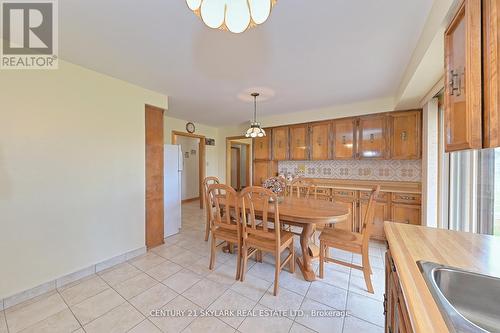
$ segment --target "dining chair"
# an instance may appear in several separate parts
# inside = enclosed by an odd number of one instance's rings
[[[288,192],[288,196],[297,196],[297,198],[310,198],[311,195],[314,195],[315,200],[317,197],[316,185],[312,179],[304,178],[295,178],[290,183]],[[297,193],[294,193],[294,189],[295,191]]]
[[[214,208],[210,210],[211,251],[209,268],[211,271],[214,267],[216,256],[217,240],[221,240],[226,242],[232,247],[235,243],[237,246],[237,267],[235,279],[237,280],[240,278],[241,258],[241,227],[239,219],[239,198],[237,192],[230,186],[223,184],[213,184],[208,186],[207,192],[210,203]]]
[[[278,295],[279,281],[279,275],[283,267],[288,263],[290,272],[294,274],[295,268],[295,251],[292,233],[281,229],[280,225],[279,208],[278,200],[276,194],[269,190],[261,187],[251,186],[242,190],[240,194],[240,204],[242,220],[242,258],[241,281],[244,281],[247,262],[250,257],[255,254],[258,260],[259,253],[265,252],[272,253],[275,258],[275,268],[274,295]],[[288,256],[281,262],[281,254],[288,249]],[[256,222],[256,210],[258,212],[261,223]]]
[[[209,185],[216,184],[220,184],[219,178],[211,176],[210,177],[206,177],[203,181],[203,193],[205,205],[206,215],[205,241],[208,241],[209,237],[210,229],[210,215],[211,217],[210,211],[214,209],[213,205],[212,207],[208,196],[208,189]]]
[[[319,274],[320,278],[324,278],[324,262],[330,262],[338,264],[363,271],[364,277],[368,292],[374,293],[371,278],[372,271],[369,260],[369,241],[372,227],[374,220],[375,198],[380,190],[380,185],[373,189],[369,198],[367,209],[360,233],[327,227],[320,233],[320,265]],[[335,248],[362,255],[362,264],[361,266],[328,257],[329,248]]]

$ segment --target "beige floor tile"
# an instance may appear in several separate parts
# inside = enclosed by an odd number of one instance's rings
[[[128,303],[124,303],[88,324],[83,327],[87,333],[112,333],[127,332],[146,318],[142,315]]]
[[[226,292],[213,303],[209,306],[208,310],[219,312],[219,313],[228,310],[232,312],[231,316],[217,316],[217,318],[223,321],[234,328],[238,328],[245,318],[245,315],[238,315],[238,310],[241,314],[247,312],[253,309],[257,302],[241,295],[231,290],[227,290]]]
[[[163,281],[163,285],[164,284],[173,290],[178,293],[182,293],[196,283],[200,281],[200,276],[196,275],[195,273],[190,271],[186,269],[183,269]]]
[[[267,263],[257,263],[253,265],[253,266],[248,272],[247,276],[255,276],[270,282],[274,282],[275,272],[275,266]]]
[[[363,320],[350,316],[352,317],[346,317],[344,325],[343,333],[356,333],[363,332],[378,333],[382,333],[384,332],[384,328],[377,326]]]
[[[154,278],[159,281],[162,281],[174,274],[183,269],[183,267],[170,261],[166,260],[162,263],[146,271],[146,273]]]
[[[170,260],[175,257],[181,255],[186,252],[186,249],[178,246],[177,245],[173,245],[169,247],[158,251],[156,251],[156,253],[166,259],[168,259]]]
[[[126,262],[110,268],[98,273],[104,280],[112,286],[114,286],[135,276],[136,276],[142,272],[134,266]]]
[[[383,281],[372,279],[372,283],[374,291],[374,293],[368,293],[364,277],[360,277],[355,275],[351,275],[349,286],[349,291],[354,292],[360,295],[375,299],[379,301],[383,301],[383,297],[385,290],[385,282]]]
[[[208,279],[215,282],[227,285],[229,287],[233,285],[237,280],[236,279],[236,268],[228,265],[223,264],[217,267],[209,274],[205,277]]]
[[[39,297],[33,302],[28,301],[26,304],[20,304],[12,308],[10,308],[5,311],[6,319],[9,330],[10,333],[16,333],[56,314],[68,308],[64,301],[58,293],[52,292],[45,296]]]
[[[183,296],[204,309],[205,309],[225,292],[228,288],[228,286],[205,279],[204,279],[194,285],[183,293]]]
[[[280,273],[279,282],[279,286],[285,288],[298,294],[305,295],[311,284],[309,281],[305,281],[301,272],[299,268],[296,265],[296,270],[293,274],[285,270]]]
[[[160,329],[157,327],[150,321],[146,319],[132,329],[133,330],[128,331],[128,333],[162,333]]]
[[[26,329],[21,332],[24,333],[62,333],[73,332],[81,327],[77,320],[69,309],[66,309],[41,321]]]
[[[304,316],[300,317],[297,315],[296,322],[319,333],[333,333],[342,332],[342,329],[344,317],[336,315],[339,311],[325,305],[306,298],[302,304],[301,308],[304,312]],[[321,316],[314,316],[311,311],[325,311],[329,315]]]
[[[270,287],[262,298],[259,303],[270,309],[274,310],[285,311],[290,311],[299,310],[300,307],[305,296],[293,292],[284,288],[280,288],[277,296],[274,296],[274,284],[270,286]],[[288,315],[293,321],[295,314],[292,313]]]
[[[260,316],[258,315],[254,317],[252,316],[247,317],[240,326],[237,330],[243,333],[265,333],[269,332],[278,333],[288,333],[293,323],[293,321],[288,318],[284,317],[268,316]],[[254,309],[256,311],[270,311],[269,309],[262,306],[258,304]]]
[[[235,332],[235,329],[230,326],[222,321],[214,317],[200,317],[193,321],[183,332],[188,333],[230,333]]]
[[[231,286],[231,290],[236,291],[236,292],[249,298],[256,301],[260,300],[262,296],[266,293],[267,289],[272,285],[272,282],[267,281],[253,276],[248,276],[243,283],[239,281]]]
[[[157,281],[145,273],[140,274],[135,276],[130,279],[120,283],[115,286],[114,289],[127,300],[158,284],[158,281]]]
[[[160,309],[177,296],[178,294],[171,289],[162,284],[159,284],[130,299],[129,302],[145,316],[149,316],[152,310]]]
[[[324,278],[322,279],[319,278],[319,271],[318,274],[317,280],[337,287],[347,290],[349,286],[350,274],[345,272],[340,271],[330,267],[330,265],[325,265],[324,274]]]
[[[188,250],[184,250],[184,253],[180,254],[169,259],[173,262],[178,264],[186,268],[188,268],[199,260],[204,257],[200,255],[195,253]]]
[[[80,303],[76,305],[71,307],[71,309],[82,325],[84,325],[99,317],[109,311],[125,302],[125,301],[117,292],[110,288],[92,297],[87,299]]]
[[[311,286],[306,296],[306,297],[315,301],[326,305],[337,310],[344,310],[346,307],[347,294],[347,290],[330,285],[319,281],[315,281]]]
[[[377,268],[384,269],[385,265],[385,263],[381,256],[374,256],[370,255],[369,258],[370,264],[372,268]],[[361,265],[362,264],[362,260],[361,255],[355,254],[353,256],[352,263],[357,265]]]
[[[59,289],[60,294],[64,299],[66,303],[70,306],[77,304],[88,298],[93,296],[105,290],[110,287],[97,275],[93,275],[93,276],[83,279],[78,283],[69,285]]]
[[[209,269],[209,259],[205,257],[203,257],[188,267],[188,269],[200,276],[205,276],[213,272],[213,271]],[[215,266],[216,268],[222,264],[216,262]]]
[[[129,263],[141,270],[146,271],[164,262],[165,262],[165,258],[162,257],[152,252],[149,252],[144,255],[140,256],[129,261]]]
[[[82,329],[84,328],[81,328],[77,330],[71,333],[84,333],[86,332]]]
[[[0,311],[0,333],[7,333],[7,323],[6,323],[4,311]]]
[[[196,319],[194,311],[202,310],[199,307],[182,296],[178,296],[166,305],[162,310],[171,311],[175,311],[181,315],[171,315],[167,316],[151,317],[150,320],[165,333],[176,333],[180,332],[188,326],[192,321]]]
[[[294,323],[289,332],[290,333],[314,333],[316,332],[306,327],[295,322]],[[361,333],[363,332],[359,332],[357,333]]]
[[[371,323],[383,327],[385,319],[383,312],[383,303],[373,299],[359,295],[355,293],[349,292],[347,304],[347,308],[352,315],[367,321]]]

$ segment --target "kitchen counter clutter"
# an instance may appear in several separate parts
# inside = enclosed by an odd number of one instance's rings
[[[449,330],[443,317],[416,263],[421,260],[463,269],[477,273],[500,277],[500,261],[498,257],[500,253],[500,238],[492,236],[445,230],[397,223],[385,222],[384,228],[388,244],[388,250],[386,260],[386,293],[384,301],[386,312],[386,331],[399,332],[448,332]]]

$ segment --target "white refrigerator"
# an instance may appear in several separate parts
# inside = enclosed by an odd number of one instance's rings
[[[181,225],[181,191],[182,181],[183,159],[182,151],[180,145],[165,145],[164,150],[164,232],[166,237],[176,234],[180,231]]]

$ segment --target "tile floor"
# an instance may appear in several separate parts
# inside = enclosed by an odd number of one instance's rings
[[[325,279],[311,283],[304,281],[299,269],[294,275],[284,270],[280,276],[280,293],[276,298],[272,295],[274,275],[273,257],[266,255],[262,264],[250,261],[245,283],[235,281],[235,256],[218,251],[215,271],[208,270],[209,243],[204,241],[204,214],[195,203],[183,205],[183,228],[181,233],[167,239],[165,244],[139,257],[0,312],[0,333],[35,332],[86,332],[90,333],[99,332],[204,332],[239,332],[244,333],[273,332],[322,332],[337,333],[368,332],[372,333],[383,332],[384,248],[382,244],[372,243],[370,251],[375,294],[366,293],[362,272],[331,264],[326,264]],[[273,314],[272,310],[288,311],[279,316],[224,316],[196,316],[195,311],[253,310],[257,313]],[[309,314],[313,311],[346,310],[349,314],[344,317],[327,316],[315,318]],[[346,252],[332,250],[332,256],[358,263],[361,259]],[[151,316],[151,310],[176,310],[168,316]],[[302,310],[305,315],[298,315],[291,310]],[[297,239],[296,246],[299,252],[299,244]]]

